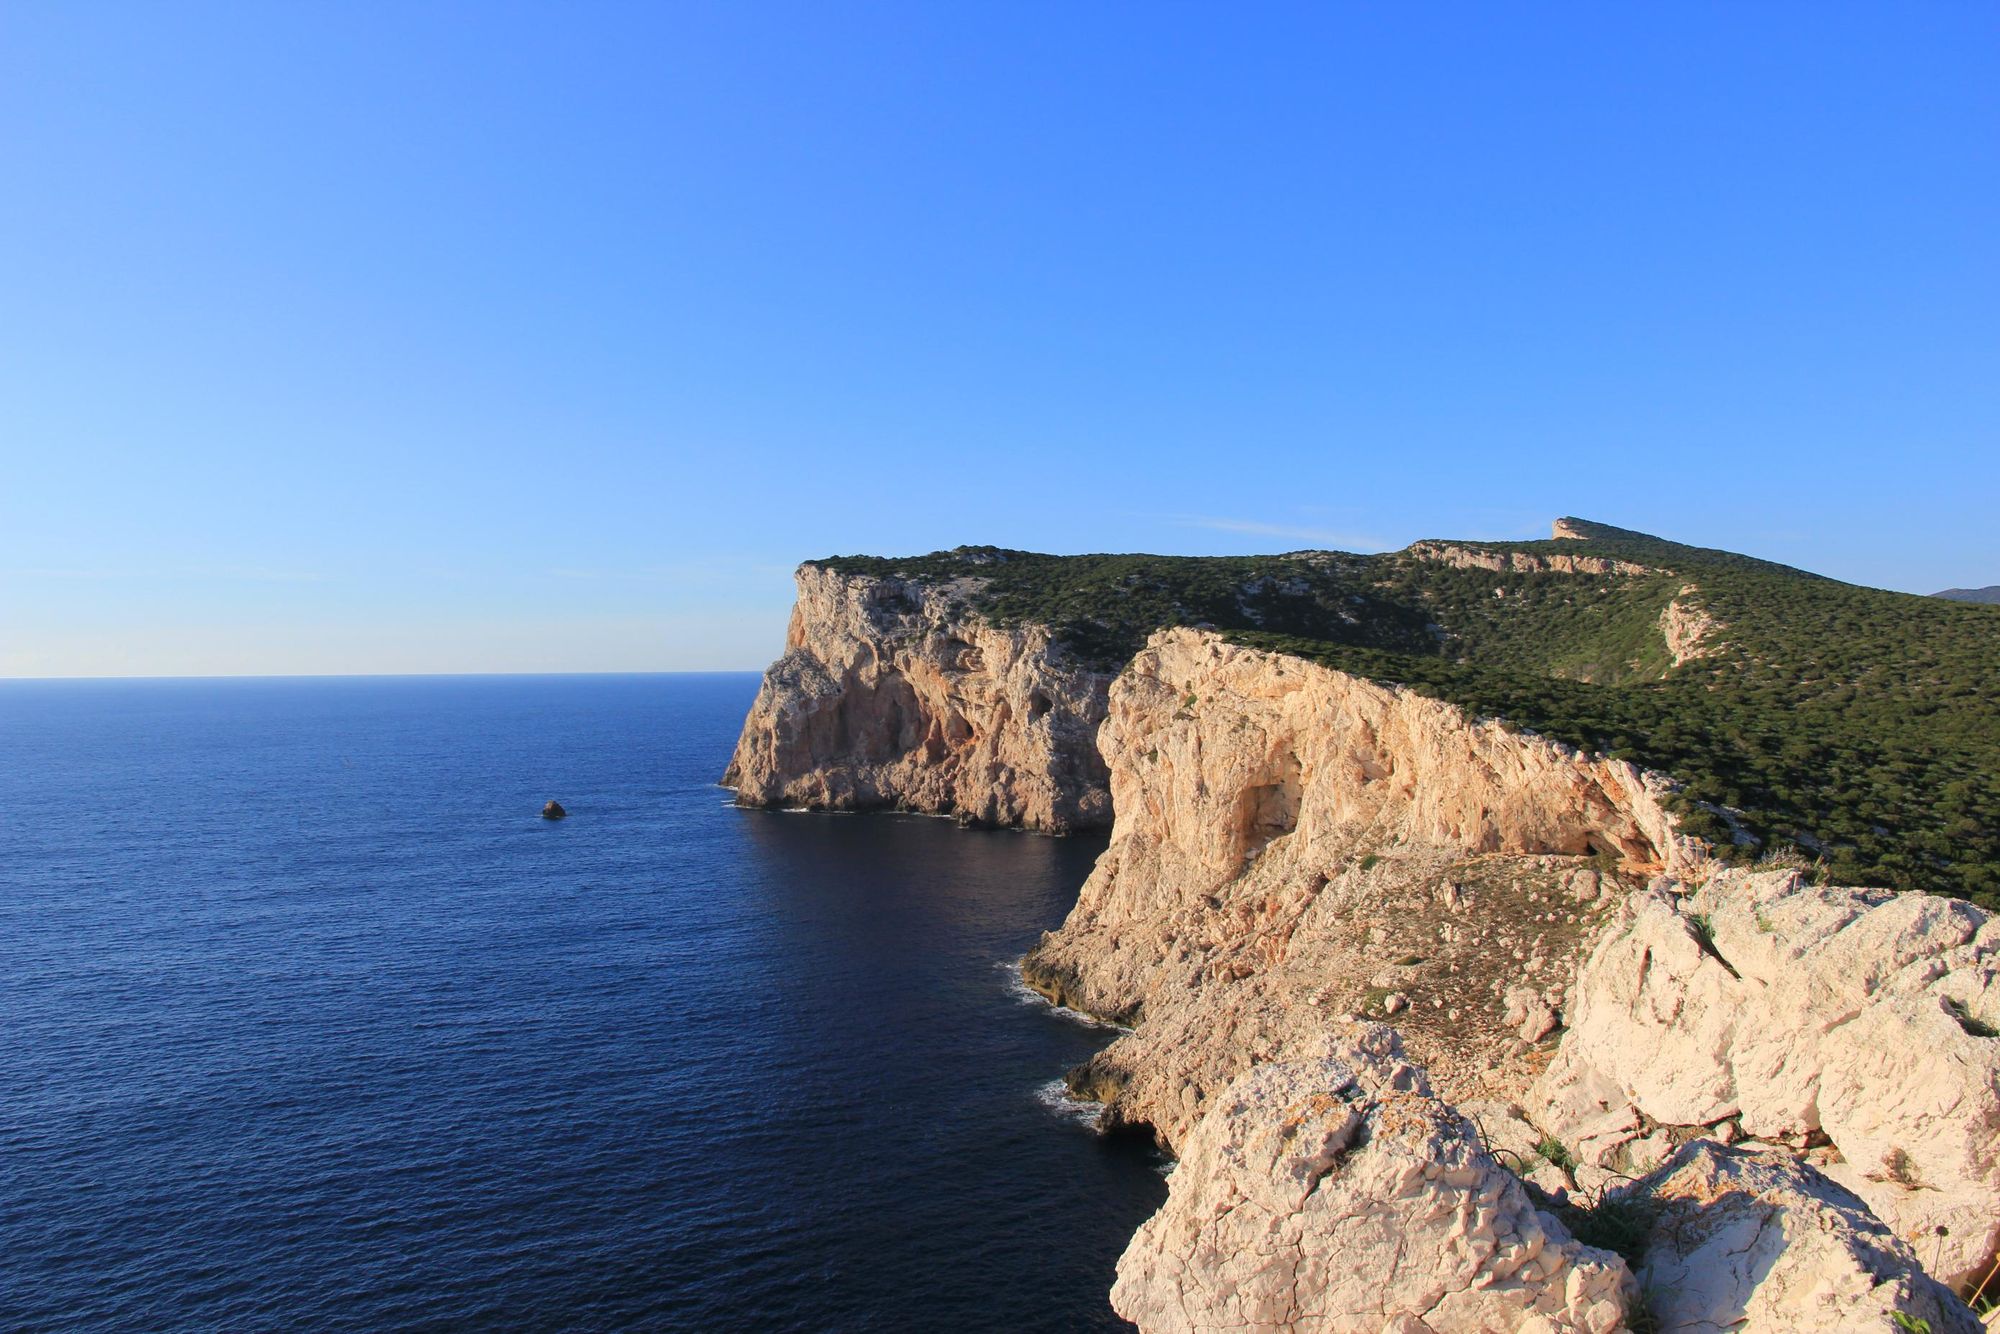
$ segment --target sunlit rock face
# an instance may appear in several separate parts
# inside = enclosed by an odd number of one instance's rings
[[[1654,1175],[1622,1192],[1651,1220],[1637,1276],[1653,1328],[1668,1333],[1741,1329],[1777,1334],[1817,1334],[1821,1331],[1927,1329],[1934,1334],[1979,1334],[1982,1325],[1954,1294],[1923,1272],[1914,1249],[1874,1216],[1861,1200],[1809,1166],[1782,1152],[1751,1153],[1697,1140],[1682,1149]]]
[[[1621,1261],[1572,1241],[1515,1178],[1587,1199],[1644,1174],[1657,1216],[1677,1221],[1640,1271],[1655,1328],[1698,1329],[1748,1316],[1758,1327],[1814,1329],[1843,1293],[1873,1291],[1869,1329],[1900,1314],[1956,1330],[1971,1316],[1926,1276],[1960,1284],[1985,1274],[2000,1231],[2000,919],[1954,899],[1808,884],[1792,871],[1723,869],[1669,815],[1670,781],[1389,685],[1187,628],[1158,631],[1116,678],[1078,665],[1043,627],[995,628],[967,608],[978,587],[849,576],[804,566],[786,654],[768,673],[726,777],[747,805],[918,810],[1053,832],[1112,823],[1111,839],[1067,920],[1028,954],[1022,973],[1049,997],[1129,1028],[1069,1079],[1074,1090],[1104,1103],[1103,1126],[1144,1129],[1183,1158],[1170,1200],[1121,1261],[1115,1303],[1145,1329],[1609,1329],[1639,1308]],[[1708,651],[1721,631],[1685,590],[1661,623],[1677,661]],[[1435,1240],[1438,1256],[1377,1253],[1392,1232]],[[1353,1275],[1391,1275],[1362,1293]],[[1756,1273],[1725,1261],[1756,1251]]]
[[[1083,668],[1039,625],[996,629],[968,607],[975,581],[934,584],[842,574],[810,563],[797,571],[797,596],[783,657],[768,670],[723,780],[745,805],[840,810],[891,808],[960,817],[968,821],[1056,833],[1104,826],[1111,820],[1107,776],[1093,739],[1104,714],[1109,674]]]
[[[1117,811],[1111,842],[1061,929],[1044,938],[1023,965],[1029,982],[1060,1002],[1136,1026],[1072,1081],[1079,1092],[1107,1101],[1107,1125],[1146,1125],[1168,1146],[1187,1134],[1209,1098],[1256,1061],[1285,1059],[1340,1013],[1390,1015],[1450,1097],[1516,1097],[1546,1062],[1572,967],[1626,882],[1701,862],[1700,850],[1674,833],[1656,777],[1466,715],[1450,704],[1292,658],[1235,646],[1212,634],[1176,629],[1156,634],[1115,682],[1100,739]]]
[[[1576,1147],[1584,1161],[1625,1168],[1629,1146],[1665,1127],[1712,1128],[1805,1152],[1910,1242],[1937,1278],[1956,1283],[1983,1275],[2000,1237],[2000,1037],[2000,919],[1968,903],[1923,894],[1809,885],[1798,873],[1726,870],[1697,887],[1669,880],[1625,904],[1577,975],[1559,1056],[1526,1101],[1538,1120]]]
[[[1633,1283],[1619,1256],[1580,1244],[1553,1215],[1537,1209],[1522,1184],[1486,1151],[1470,1121],[1431,1095],[1422,1072],[1404,1062],[1392,1032],[1365,1024],[1328,1037],[1315,1058],[1262,1065],[1232,1084],[1188,1139],[1165,1206],[1139,1230],[1119,1262],[1112,1305],[1149,1334],[1220,1330],[1423,1334],[1427,1331],[1610,1331],[1622,1328]]]

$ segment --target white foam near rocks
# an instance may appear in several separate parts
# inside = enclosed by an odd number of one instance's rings
[[[1076,1097],[1068,1089],[1063,1080],[1055,1079],[1037,1087],[1036,1098],[1044,1106],[1063,1119],[1097,1131],[1101,1104]]]
[[[1009,992],[1019,1004],[1045,1009],[1056,1016],[1085,1027],[1119,1033],[1131,1033],[1131,1028],[1052,1002],[1027,984],[1021,973],[1021,959],[1017,958],[994,965],[1005,973]]]

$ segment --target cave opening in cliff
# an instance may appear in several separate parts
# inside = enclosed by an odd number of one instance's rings
[[[1602,831],[1592,831],[1585,836],[1585,856],[1614,860],[1628,867],[1658,866],[1661,859],[1658,851],[1651,842],[1642,836],[1621,837]]]
[[[1239,802],[1239,827],[1246,859],[1257,855],[1270,843],[1291,833],[1297,827],[1303,788],[1303,783],[1297,756],[1288,753],[1280,757],[1271,781],[1246,788]]]

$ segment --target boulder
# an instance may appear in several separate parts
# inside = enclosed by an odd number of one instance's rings
[[[1431,1096],[1425,1074],[1404,1061],[1392,1029],[1362,1023],[1326,1040],[1317,1058],[1261,1065],[1229,1086],[1190,1135],[1163,1207],[1140,1229],[1120,1261],[1111,1303],[1144,1331],[1312,1331],[1417,1334],[1471,1331],[1608,1332],[1622,1327],[1632,1280],[1619,1256],[1578,1243],[1555,1217],[1537,1208],[1518,1179],[1495,1161],[1466,1117]]]
[[[1627,1171],[1644,1169],[1629,1147],[1659,1125],[1704,1128],[1731,1121],[1744,1137],[1819,1155],[1827,1175],[1858,1195],[1948,1283],[1976,1281],[1991,1266],[2000,1238],[2000,1001],[2000,919],[1967,903],[1924,894],[1813,886],[1792,872],[1728,870],[1686,895],[1671,881],[1632,896],[1579,971],[1565,1010],[1568,1027],[1557,1058],[1524,1105],[1590,1164]]]
[[[568,812],[560,803],[554,800],[548,800],[541,812],[542,818],[549,820],[560,820],[566,818]]]
[[[1508,990],[1504,998],[1506,1023],[1516,1026],[1520,1038],[1526,1042],[1537,1042],[1561,1025],[1559,1013],[1534,989],[1527,987],[1516,987]]]
[[[1892,1233],[1857,1196],[1783,1151],[1749,1152],[1698,1140],[1683,1147],[1659,1171],[1619,1195],[1651,1215],[1642,1260],[1635,1275],[1658,1334],[1711,1334],[1719,1330],[1747,1329],[1762,1334],[1818,1334],[1823,1331],[1927,1329],[1932,1334],[1981,1334],[1979,1319],[1952,1292],[1925,1274],[1912,1247]]]

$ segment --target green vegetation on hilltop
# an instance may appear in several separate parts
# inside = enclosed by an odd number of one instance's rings
[[[1159,628],[1178,624],[1266,630],[1316,637],[1334,635],[1373,646],[1412,652],[1428,652],[1435,644],[1423,611],[1385,596],[1374,584],[1372,558],[1336,553],[1312,553],[1298,556],[1176,557],[1145,555],[1054,556],[988,547],[965,547],[915,558],[839,557],[818,563],[843,572],[935,584],[969,578],[984,581],[969,601],[997,624],[1048,624],[1080,659],[1103,670],[1117,670]]]
[[[1685,784],[1676,806],[1684,828],[1740,861],[1795,844],[1837,881],[1949,892],[2000,908],[2000,614],[1994,608],[1854,587],[1771,563],[1570,520],[1586,539],[1458,546],[1501,553],[1597,555],[1649,566],[1647,575],[1595,575],[1467,570],[1403,553],[1369,557],[1320,552],[1268,557],[1041,556],[976,547],[904,561],[859,557],[825,562],[845,571],[934,582],[970,576],[969,605],[998,623],[1045,622],[1087,661],[1108,669],[1122,663],[1157,627],[1208,624],[1236,641],[1412,688],[1513,725],[1670,774]],[[1719,622],[1708,655],[1672,668],[1659,624],[1661,610],[1691,584],[1688,600]]]
[[[1544,555],[1587,554],[1677,570],[1726,568],[1775,576],[1829,582],[1825,577],[1782,564],[1723,550],[1692,546],[1601,523],[1567,517],[1556,521],[1568,530],[1583,534],[1585,539],[1557,538],[1511,543],[1466,543],[1460,544]]]
[[[1432,651],[1444,658],[1530,674],[1593,682],[1617,682],[1658,679],[1671,663],[1659,625],[1661,611],[1684,583],[1670,574],[1599,576],[1506,572],[1454,568],[1434,561],[1383,557],[1376,568],[1377,589],[1399,604],[1423,607],[1443,632]]]

